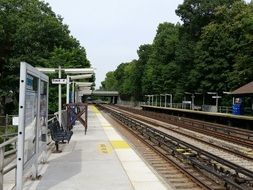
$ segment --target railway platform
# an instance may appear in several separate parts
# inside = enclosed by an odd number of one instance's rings
[[[174,116],[191,118],[192,119],[197,119],[209,122],[235,127],[251,130],[253,130],[252,126],[253,126],[253,116],[235,115],[222,113],[208,112],[192,110],[184,109],[180,109],[167,107],[163,107],[146,105],[141,105],[142,109],[148,111],[152,111],[162,113],[166,113]]]
[[[35,181],[27,180],[24,185],[24,189],[29,190],[43,190],[47,189],[60,190],[65,189],[72,190],[135,190],[159,190],[172,189],[166,185],[156,174],[129,145],[122,137],[94,106],[89,106],[88,111],[88,130],[85,136],[83,126],[78,124],[73,129],[74,134],[69,144],[60,144],[59,148],[63,153],[51,153],[46,164],[40,166],[40,172],[41,178]]]

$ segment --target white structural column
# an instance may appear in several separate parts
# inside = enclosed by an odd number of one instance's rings
[[[72,82],[72,103],[74,103],[74,98],[75,100],[74,96],[75,96],[74,90],[75,92],[75,82]]]
[[[170,96],[170,106],[172,109],[173,103],[173,95],[171,94],[165,94],[165,102],[166,106],[164,107],[167,107],[167,96]]]
[[[61,84],[59,84],[58,87],[58,92],[59,96],[58,101],[58,111],[59,117],[58,115],[59,119],[59,123],[61,127],[62,121],[62,114],[61,116],[62,103],[61,96],[62,98]],[[58,71],[58,76],[60,80],[61,78],[61,66],[59,66]]]
[[[69,104],[69,99],[70,89],[69,84],[70,86],[70,78],[68,74],[67,77],[67,81],[66,94],[66,104]]]

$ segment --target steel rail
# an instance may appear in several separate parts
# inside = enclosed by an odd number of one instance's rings
[[[212,123],[202,121],[198,121],[191,119],[180,117],[173,116],[169,115],[166,115],[162,113],[158,114],[145,111],[128,108],[121,106],[116,106],[121,109],[130,111],[136,113],[140,115],[144,115],[155,119],[159,119],[165,122],[172,122],[172,124],[178,125],[181,127],[205,134],[207,133],[214,137],[218,137],[223,140],[229,141],[234,143],[253,148],[253,140],[251,140],[251,137],[253,137],[253,131],[237,128],[215,124],[210,124]],[[237,134],[238,135],[242,135],[242,137],[233,135],[233,133]]]
[[[248,177],[249,177],[251,181],[253,178],[253,173],[249,170],[231,162],[219,157],[212,154],[206,151],[192,145],[183,141],[163,132],[146,125],[134,119],[127,117],[120,113],[115,111],[111,110],[113,116],[114,115],[117,119],[117,117],[120,118],[125,121],[128,126],[134,125],[140,127],[139,132],[140,130],[142,134],[146,134],[150,133],[156,137],[156,140],[162,139],[168,141],[166,142],[173,141],[177,144],[181,145],[194,151],[199,155],[204,155],[204,156],[233,170],[237,174],[242,174]],[[234,184],[232,184],[230,179],[229,181],[227,175],[226,177],[222,176],[221,175],[216,173],[216,175],[220,177],[229,184],[234,186]],[[202,165],[202,169],[206,169],[204,166],[206,165]],[[245,187],[241,187],[240,184],[241,189],[245,189]],[[159,142],[160,145],[160,143],[164,144],[164,142]],[[151,138],[151,136],[148,137]],[[235,187],[238,188],[240,187]]]

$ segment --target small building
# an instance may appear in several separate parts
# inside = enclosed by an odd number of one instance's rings
[[[231,91],[231,95],[235,98],[234,99],[233,103],[239,102],[240,104],[240,99],[243,98],[251,98],[251,105],[250,110],[246,110],[252,113],[253,111],[253,81],[237,89],[232,92]]]

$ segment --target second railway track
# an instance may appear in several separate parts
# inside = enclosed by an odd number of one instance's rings
[[[253,189],[252,183],[253,177],[253,172],[249,169],[253,162],[248,161],[247,165],[240,166],[236,161],[232,162],[228,155],[224,155],[224,153],[216,152],[214,150],[210,151],[205,150],[209,147],[202,147],[202,149],[188,139],[186,143],[180,139],[180,135],[176,134],[169,133],[163,130],[155,128],[136,119],[128,115],[122,113],[110,107],[104,107],[110,112],[112,116],[122,123],[123,123],[136,134],[138,134],[143,140],[148,141],[152,145],[166,157],[171,156],[182,162],[186,166],[190,166],[201,172],[205,177],[209,177],[210,179],[215,181],[219,184],[229,189]]]

